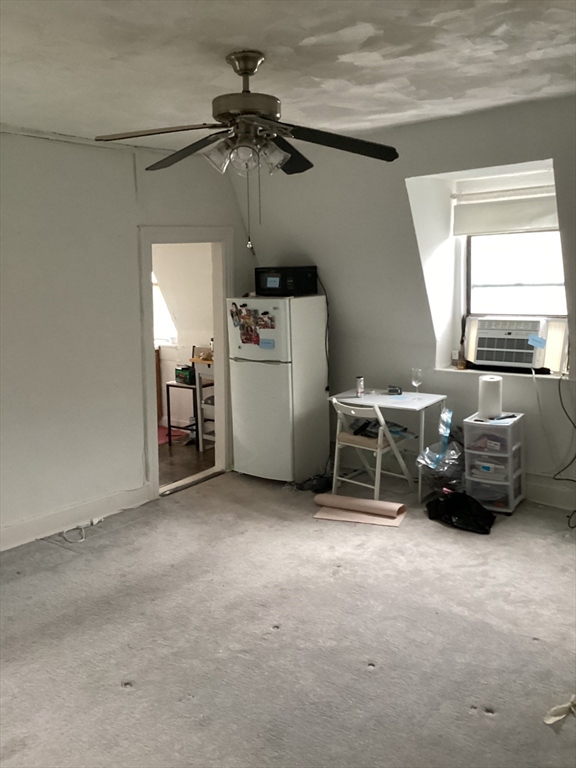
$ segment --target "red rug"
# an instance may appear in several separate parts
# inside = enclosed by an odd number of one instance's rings
[[[168,431],[167,427],[163,426],[158,426],[158,445],[168,444]],[[172,428],[172,435],[173,439],[181,437],[188,434],[186,431]]]

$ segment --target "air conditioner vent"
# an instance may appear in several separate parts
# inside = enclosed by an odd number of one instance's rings
[[[530,333],[537,333],[540,329],[540,321],[524,319],[519,320],[497,319],[480,319],[478,322],[478,331],[485,331],[491,330],[498,331],[504,331],[508,330],[517,331],[526,331]]]
[[[534,347],[529,345],[528,338],[521,338],[490,336],[484,336],[479,333],[476,351],[476,362],[480,363],[493,362],[513,364],[529,367],[533,366],[534,352]]]

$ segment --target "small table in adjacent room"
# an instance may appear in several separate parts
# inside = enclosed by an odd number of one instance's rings
[[[198,449],[198,410],[196,394],[196,384],[188,384],[176,381],[167,381],[166,386],[167,426],[168,445],[172,446],[172,429],[176,429],[184,431],[195,431],[195,444]],[[194,420],[194,425],[188,426],[173,425],[171,422],[171,406],[170,391],[174,388],[191,390],[192,397]]]
[[[330,396],[348,405],[357,405],[376,406],[382,410],[388,409],[397,411],[416,412],[420,414],[419,425],[419,454],[425,449],[425,415],[427,410],[436,405],[442,406],[448,396],[444,395],[409,392],[399,395],[389,395],[383,390],[368,390],[360,399],[356,394],[355,390],[351,390]],[[422,468],[418,467],[418,503],[422,501]]]

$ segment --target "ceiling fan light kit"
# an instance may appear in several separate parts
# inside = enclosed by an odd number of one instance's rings
[[[254,75],[266,58],[260,51],[248,50],[229,53],[225,60],[243,80],[243,92],[217,96],[211,104],[215,122],[106,135],[96,137],[96,141],[109,141],[193,130],[218,128],[222,129],[195,142],[151,165],[145,170],[157,170],[169,167],[195,153],[201,153],[219,172],[224,173],[230,167],[245,177],[264,166],[270,174],[280,170],[289,175],[302,173],[313,167],[312,163],[287,140],[295,139],[389,162],[397,158],[399,154],[393,147],[324,131],[280,122],[281,112],[281,101],[273,95],[250,92],[250,77]]]

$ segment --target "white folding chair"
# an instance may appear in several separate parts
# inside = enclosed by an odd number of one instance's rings
[[[391,434],[384,418],[378,406],[350,406],[339,401],[335,398],[330,399],[337,413],[337,424],[332,493],[336,493],[339,482],[346,482],[374,489],[374,499],[379,499],[381,476],[383,474],[407,480],[411,491],[415,490],[414,482],[399,451],[399,447],[404,439],[395,440]],[[351,447],[355,449],[363,465],[363,469],[356,470],[345,476],[339,474],[340,468],[340,453],[343,447]],[[379,426],[377,438],[354,434],[350,429],[349,422],[354,419],[378,420]],[[389,452],[393,453],[401,468],[402,474],[382,470],[382,457]],[[352,479],[365,472],[375,481],[373,485]],[[366,451],[374,454],[376,458],[375,469],[371,466],[366,457]]]
[[[202,452],[206,450],[206,440],[215,443],[216,438],[214,428],[215,418],[214,377],[213,362],[207,363],[195,363],[195,372],[197,407],[197,442],[198,450]],[[193,347],[193,357],[198,357],[210,351],[210,347]]]

